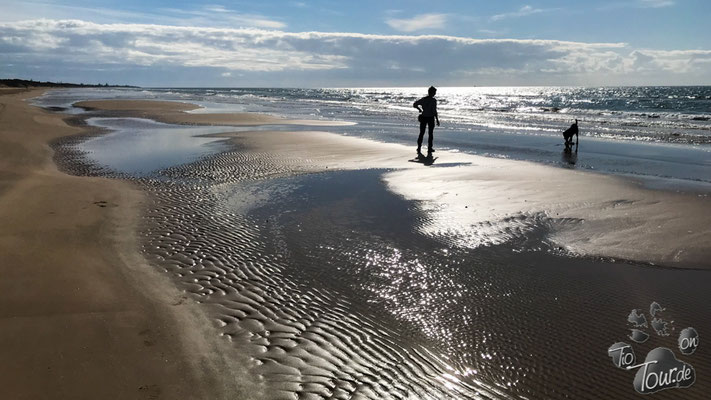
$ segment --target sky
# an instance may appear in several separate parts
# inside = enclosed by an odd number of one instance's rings
[[[126,84],[154,87],[301,87],[489,86],[551,85],[556,86],[664,85],[711,85],[711,0],[644,0],[600,1],[542,0],[538,1],[420,0],[219,1],[147,0],[100,1],[0,0],[0,77],[71,82]]]

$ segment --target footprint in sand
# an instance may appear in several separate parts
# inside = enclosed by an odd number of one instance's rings
[[[154,335],[151,329],[144,329],[138,333],[143,339],[143,343],[144,345],[149,347],[154,345],[155,344],[155,340]]]
[[[160,398],[161,390],[159,386],[154,384],[152,385],[145,385],[138,388],[138,390],[142,395],[142,397],[148,399],[153,400],[158,399]]]
[[[107,201],[102,201],[96,201],[92,203],[102,208],[109,207],[115,207],[119,206],[116,204],[108,203]]]

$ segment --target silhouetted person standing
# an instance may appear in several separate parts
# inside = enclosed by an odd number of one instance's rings
[[[428,89],[428,96],[422,98],[414,102],[413,107],[418,109],[420,112],[418,119],[420,123],[420,130],[417,145],[417,153],[418,157],[422,157],[421,147],[426,127],[428,128],[428,157],[431,157],[434,151],[433,146],[433,135],[435,120],[438,127],[440,124],[437,111],[437,102],[434,97],[436,93],[436,88],[432,86]]]

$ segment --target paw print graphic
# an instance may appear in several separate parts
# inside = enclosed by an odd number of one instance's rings
[[[629,338],[635,342],[640,344],[646,342],[650,335],[639,328],[648,328],[647,318],[639,309],[635,309],[630,312],[627,320],[632,326]],[[652,318],[651,325],[656,334],[663,337],[670,336],[669,327],[672,322],[668,322],[659,317],[659,314],[665,310],[656,301],[651,303],[649,309],[649,313]]]
[[[636,391],[642,394],[654,393],[665,389],[690,387],[695,381],[695,370],[690,364],[677,359],[673,351],[666,347],[657,347],[648,352],[643,363],[637,363],[633,346],[624,342],[617,342],[608,348],[608,354],[616,367],[625,370],[637,369],[633,384]],[[645,314],[639,309],[632,310],[628,316],[627,320],[630,325],[630,332],[629,339],[638,344],[644,343],[652,336],[646,331],[650,325],[657,337],[667,337],[671,335],[673,321],[665,321],[661,316],[665,309],[655,301],[649,306],[649,313],[651,320],[649,324]],[[690,327],[681,330],[677,342],[680,353],[686,356],[693,354],[698,347],[700,341],[698,333],[694,328]]]

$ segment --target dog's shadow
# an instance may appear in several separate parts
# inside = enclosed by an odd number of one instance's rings
[[[562,153],[561,158],[563,165],[569,168],[574,168],[578,160],[578,147],[576,144],[573,151],[573,145],[566,145]]]

